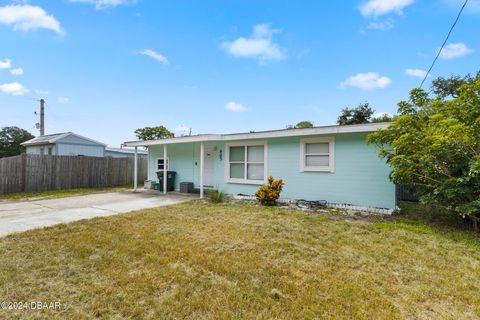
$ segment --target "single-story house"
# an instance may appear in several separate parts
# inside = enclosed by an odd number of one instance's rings
[[[284,180],[285,185],[280,198],[287,199],[321,200],[340,205],[384,209],[391,213],[396,207],[395,186],[389,179],[390,168],[383,159],[379,158],[377,146],[365,143],[368,134],[382,128],[386,128],[389,123],[370,123],[366,124],[341,126],[336,125],[299,129],[291,129],[229,134],[208,134],[147,141],[133,141],[124,143],[130,147],[148,147],[148,179],[157,181],[157,171],[176,171],[175,190],[179,190],[180,182],[192,182],[199,190],[202,197],[206,188],[212,188],[234,195],[254,195],[259,186],[265,184],[269,176]],[[166,192],[166,179],[164,179],[164,192]]]
[[[105,144],[71,132],[67,132],[65,133],[61,133],[38,136],[21,144],[26,147],[26,154],[51,155],[82,156],[104,157],[106,144]]]
[[[105,150],[105,157],[121,158],[125,158],[125,157],[129,158],[133,158],[135,154],[135,149],[121,148],[106,147]],[[139,158],[145,158],[145,160],[148,156],[148,152],[147,152],[143,150],[137,150],[137,154]]]
[[[45,155],[68,156],[83,156],[102,157],[125,158],[133,158],[135,153],[135,149],[121,148],[117,148],[107,147],[107,145],[98,141],[71,132],[61,133],[38,136],[21,144],[26,147],[26,153],[29,154]],[[137,156],[140,158],[147,158],[148,152],[141,150],[137,150]]]

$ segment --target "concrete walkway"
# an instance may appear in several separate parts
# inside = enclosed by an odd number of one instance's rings
[[[102,216],[108,216],[131,211],[136,210],[168,205],[190,200],[191,196],[176,194],[163,195],[157,192],[141,191],[136,193],[128,192],[104,193],[44,200],[20,201],[0,201],[0,237],[16,232],[63,223]]]

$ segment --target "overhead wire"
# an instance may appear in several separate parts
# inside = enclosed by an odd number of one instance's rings
[[[436,55],[430,67],[424,77],[419,87],[420,88],[422,88],[426,80],[433,68],[440,55],[446,44],[452,32],[460,18],[461,15],[469,0],[465,0],[458,13],[454,22],[450,28],[446,37]]]

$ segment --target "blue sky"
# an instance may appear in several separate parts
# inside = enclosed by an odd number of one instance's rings
[[[397,101],[406,98],[410,89],[419,85],[423,73],[430,65],[461,5],[461,0],[280,1],[254,0],[210,1],[96,0],[0,1],[0,127],[15,125],[39,134],[34,127],[39,98],[46,98],[46,133],[72,131],[115,146],[125,141],[135,139],[133,132],[138,127],[164,125],[178,134],[181,127],[191,127],[194,133],[221,133],[282,128],[302,120],[311,120],[316,125],[334,124],[342,108],[368,101],[377,112],[395,113]],[[470,0],[468,6],[429,78],[474,72],[480,69],[480,0]]]

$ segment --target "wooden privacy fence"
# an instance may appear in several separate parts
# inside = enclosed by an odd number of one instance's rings
[[[89,188],[102,187],[125,186],[133,183],[133,179],[134,158],[128,158],[94,157],[76,156],[63,156],[33,155],[21,154],[23,155],[0,159],[0,194],[20,192],[46,191],[51,190],[79,188]],[[147,176],[147,160],[138,158],[138,181],[141,182],[145,180]]]

